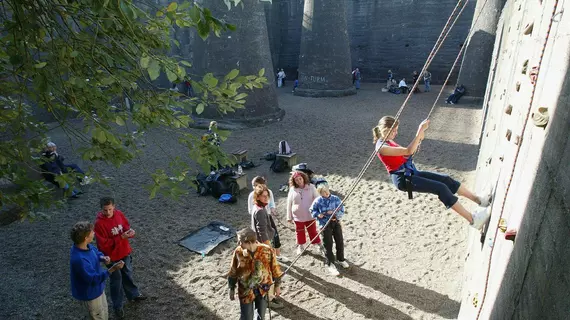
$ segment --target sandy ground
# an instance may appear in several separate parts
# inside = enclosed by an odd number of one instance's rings
[[[63,209],[50,212],[51,220],[16,223],[0,228],[0,269],[2,273],[0,280],[0,319],[81,319],[81,309],[71,296],[69,285],[69,228],[78,220],[94,220],[99,197],[110,195],[116,198],[119,208],[125,212],[138,236],[132,241],[135,278],[143,292],[150,297],[146,302],[125,305],[127,319],[239,319],[239,304],[227,298],[225,276],[235,239],[225,242],[204,258],[174,243],[190,232],[216,219],[240,228],[249,225],[245,191],[235,205],[219,204],[213,197],[199,197],[193,191],[178,202],[161,198],[150,200],[143,186],[151,181],[148,172],[165,164],[170,156],[184,156],[180,147],[165,132],[152,132],[147,139],[146,156],[118,169],[98,163],[95,167],[113,179],[109,187],[93,185],[82,198],[71,202]],[[411,201],[389,183],[387,174],[379,162],[375,160],[347,204],[347,214],[343,225],[346,256],[352,267],[336,279],[325,272],[322,258],[312,249],[299,260],[284,281],[283,295],[287,308],[272,311],[272,319],[454,319],[458,315],[468,225],[431,195],[418,195]],[[265,175],[277,198],[279,212],[284,223],[286,194],[278,191],[278,186],[286,181],[288,173],[276,174],[269,171],[270,162],[258,160],[265,152],[275,151],[279,140],[287,140],[300,159],[326,178],[337,193],[344,195],[372,150],[371,129],[382,115],[394,114],[405,96],[380,92],[377,85],[365,84],[355,97],[320,99],[294,97],[286,86],[279,93],[281,107],[287,111],[284,120],[271,126],[234,132],[222,146],[228,151],[238,147],[247,147],[251,159],[262,165],[249,171],[247,176]],[[442,103],[433,115],[431,127],[415,163],[422,169],[445,172],[470,185],[476,166],[481,110],[465,104],[450,106]],[[403,115],[398,142],[407,144],[436,97],[436,92],[414,95]],[[294,257],[294,230],[280,226],[284,255]],[[67,140],[59,132],[51,136],[67,158],[81,164]]]

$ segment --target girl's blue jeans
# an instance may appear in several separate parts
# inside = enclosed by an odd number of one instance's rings
[[[440,201],[448,208],[452,207],[459,199],[455,196],[461,184],[447,175],[424,171],[416,171],[411,179],[412,185],[412,191],[423,193],[429,193],[437,195]],[[391,177],[394,184],[400,191],[407,191],[405,178],[403,173],[392,173]]]

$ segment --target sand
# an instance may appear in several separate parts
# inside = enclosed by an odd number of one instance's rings
[[[246,202],[248,191],[243,191],[236,205],[219,204],[213,197],[200,197],[193,192],[177,201],[159,197],[150,201],[144,186],[150,182],[149,172],[166,164],[170,157],[186,155],[167,132],[151,131],[146,141],[145,156],[118,169],[99,163],[93,166],[112,179],[110,186],[91,185],[81,199],[70,201],[64,208],[47,212],[52,217],[48,221],[18,222],[1,228],[0,277],[0,319],[81,319],[80,305],[71,297],[69,285],[69,228],[78,220],[94,220],[100,196],[116,197],[118,207],[126,214],[138,235],[132,240],[134,276],[143,293],[150,297],[146,302],[125,305],[126,319],[239,319],[239,304],[228,299],[225,275],[236,239],[223,243],[204,258],[177,245],[176,241],[190,232],[215,220],[224,221],[239,229],[249,224]],[[346,257],[352,268],[341,271],[341,278],[329,276],[316,249],[311,248],[296,264],[284,280],[283,292],[286,308],[272,311],[272,319],[454,319],[458,314],[468,226],[462,219],[442,205],[435,196],[417,194],[412,201],[392,186],[382,165],[374,161],[346,205],[347,211],[343,224]],[[269,171],[270,162],[258,159],[266,152],[276,151],[279,140],[287,140],[301,162],[307,162],[316,173],[325,176],[335,193],[345,194],[372,150],[371,129],[382,115],[394,114],[405,96],[380,92],[379,85],[365,84],[355,97],[317,99],[296,97],[290,93],[290,86],[279,90],[279,101],[286,114],[283,121],[261,128],[235,131],[222,147],[227,151],[240,147],[248,148],[250,158],[261,166],[247,171],[248,176],[265,175],[275,194],[281,219],[280,232],[284,255],[293,258],[295,250],[293,226],[285,226],[285,193],[278,191],[278,186],[286,181],[288,173],[276,174]],[[476,166],[481,112],[478,108],[465,104],[451,106],[442,103],[433,115],[433,121],[415,163],[422,169],[448,173],[470,186]],[[397,142],[407,144],[436,97],[436,92],[414,95],[403,115]],[[52,137],[68,160],[82,164],[73,150],[78,144],[71,145],[61,132],[54,132]],[[475,207],[465,199],[460,199],[469,208]]]

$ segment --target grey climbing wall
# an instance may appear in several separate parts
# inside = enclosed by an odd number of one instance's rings
[[[508,0],[500,18],[484,103],[485,119],[477,171],[477,183],[479,191],[496,186],[495,198],[491,211],[489,227],[481,243],[479,233],[471,233],[471,244],[467,259],[462,304],[459,319],[568,319],[570,307],[570,248],[568,241],[570,230],[570,16],[562,11],[569,11],[568,2],[552,0],[534,1]],[[513,242],[504,238],[509,231],[517,231]],[[534,85],[536,70],[540,65],[540,71]]]

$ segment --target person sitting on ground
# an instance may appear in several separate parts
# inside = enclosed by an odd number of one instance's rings
[[[401,93],[405,94],[407,93],[409,89],[405,81],[407,79],[403,78],[399,83],[399,88],[401,92]]]
[[[470,226],[480,230],[490,217],[487,208],[491,201],[490,196],[477,196],[459,182],[447,175],[431,172],[417,170],[413,164],[411,158],[418,148],[429,126],[429,120],[425,120],[421,123],[413,140],[407,147],[400,146],[394,140],[398,132],[399,122],[390,116],[384,116],[379,121],[378,126],[373,128],[373,140],[379,159],[385,166],[395,186],[402,191],[436,194],[445,206],[452,209],[469,222]],[[456,193],[469,199],[481,207],[471,214],[458,201]]]
[[[258,242],[256,232],[250,228],[246,228],[237,232],[238,247],[233,252],[230,269],[227,276],[228,278],[229,296],[230,300],[235,300],[235,287],[238,286],[238,294],[240,305],[241,320],[253,320],[254,316],[254,307],[257,312],[258,316],[257,320],[264,320],[267,306],[267,302],[265,296],[269,291],[272,286],[274,286],[275,296],[280,296],[281,292],[281,278],[283,274],[277,261],[273,250],[270,246]]]
[[[295,79],[294,82],[294,84],[292,92],[294,93],[298,87],[299,83],[298,79]]]
[[[81,302],[82,306],[89,315],[90,319],[104,320],[108,320],[108,308],[107,299],[105,293],[105,287],[106,279],[117,270],[123,268],[125,262],[120,262],[105,270],[101,265],[101,261],[106,264],[110,263],[110,257],[106,256],[91,244],[94,237],[94,225],[86,221],[75,223],[70,233],[70,237],[73,242],[70,253],[70,275],[72,296]]]
[[[78,180],[81,182],[85,180],[89,180],[89,177],[85,176],[85,172],[76,164],[70,163],[72,164],[64,164],[64,157],[60,155],[57,151],[57,145],[52,142],[47,142],[45,150],[42,155],[45,159],[51,162],[54,162],[57,166],[60,172],[65,173],[75,172],[80,174]]]
[[[274,248],[276,252],[277,259],[285,262],[289,262],[287,258],[281,255],[280,249],[281,245],[278,231],[275,223],[275,219],[277,216],[276,204],[275,204],[273,192],[268,188],[269,196],[269,202],[265,209],[266,209],[269,214],[269,217],[271,221],[271,225],[275,231],[274,237],[272,240]],[[267,181],[264,177],[260,176],[255,176],[252,181],[252,187],[254,191],[251,192],[248,197],[248,212],[252,215],[255,208],[254,196],[254,192],[257,186],[261,185],[265,185],[267,188]],[[255,229],[253,225],[251,226]]]
[[[64,158],[57,153],[57,146],[52,142],[48,142],[45,150],[42,154],[42,160],[44,161],[40,166],[44,179],[59,188],[60,186],[56,180],[56,176],[66,173],[74,172],[78,173],[77,180],[83,184],[87,184],[90,180],[81,168],[75,164],[64,164]],[[77,198],[82,192],[74,188],[71,192],[71,198]],[[67,183],[62,188],[67,191],[70,187]]]
[[[417,82],[419,77],[419,73],[417,71],[413,71],[413,84],[414,86],[416,82]],[[418,82],[418,87],[417,85],[414,89],[414,93],[419,93],[421,92],[419,88],[419,84]]]
[[[317,218],[320,228],[324,228],[321,234],[322,241],[326,251],[326,262],[328,271],[334,276],[340,275],[334,264],[335,260],[335,255],[333,254],[332,247],[333,238],[336,245],[336,258],[341,266],[346,269],[350,267],[344,256],[344,246],[341,222],[345,212],[344,207],[340,198],[331,194],[327,183],[321,183],[317,188],[317,192],[321,195],[314,200],[310,208],[310,212],[314,218]],[[339,206],[339,210],[333,216],[333,212]]]
[[[447,98],[445,102],[448,104],[453,104],[451,105],[458,103],[459,99],[465,94],[466,89],[464,85],[462,84],[455,88],[453,93]]]

